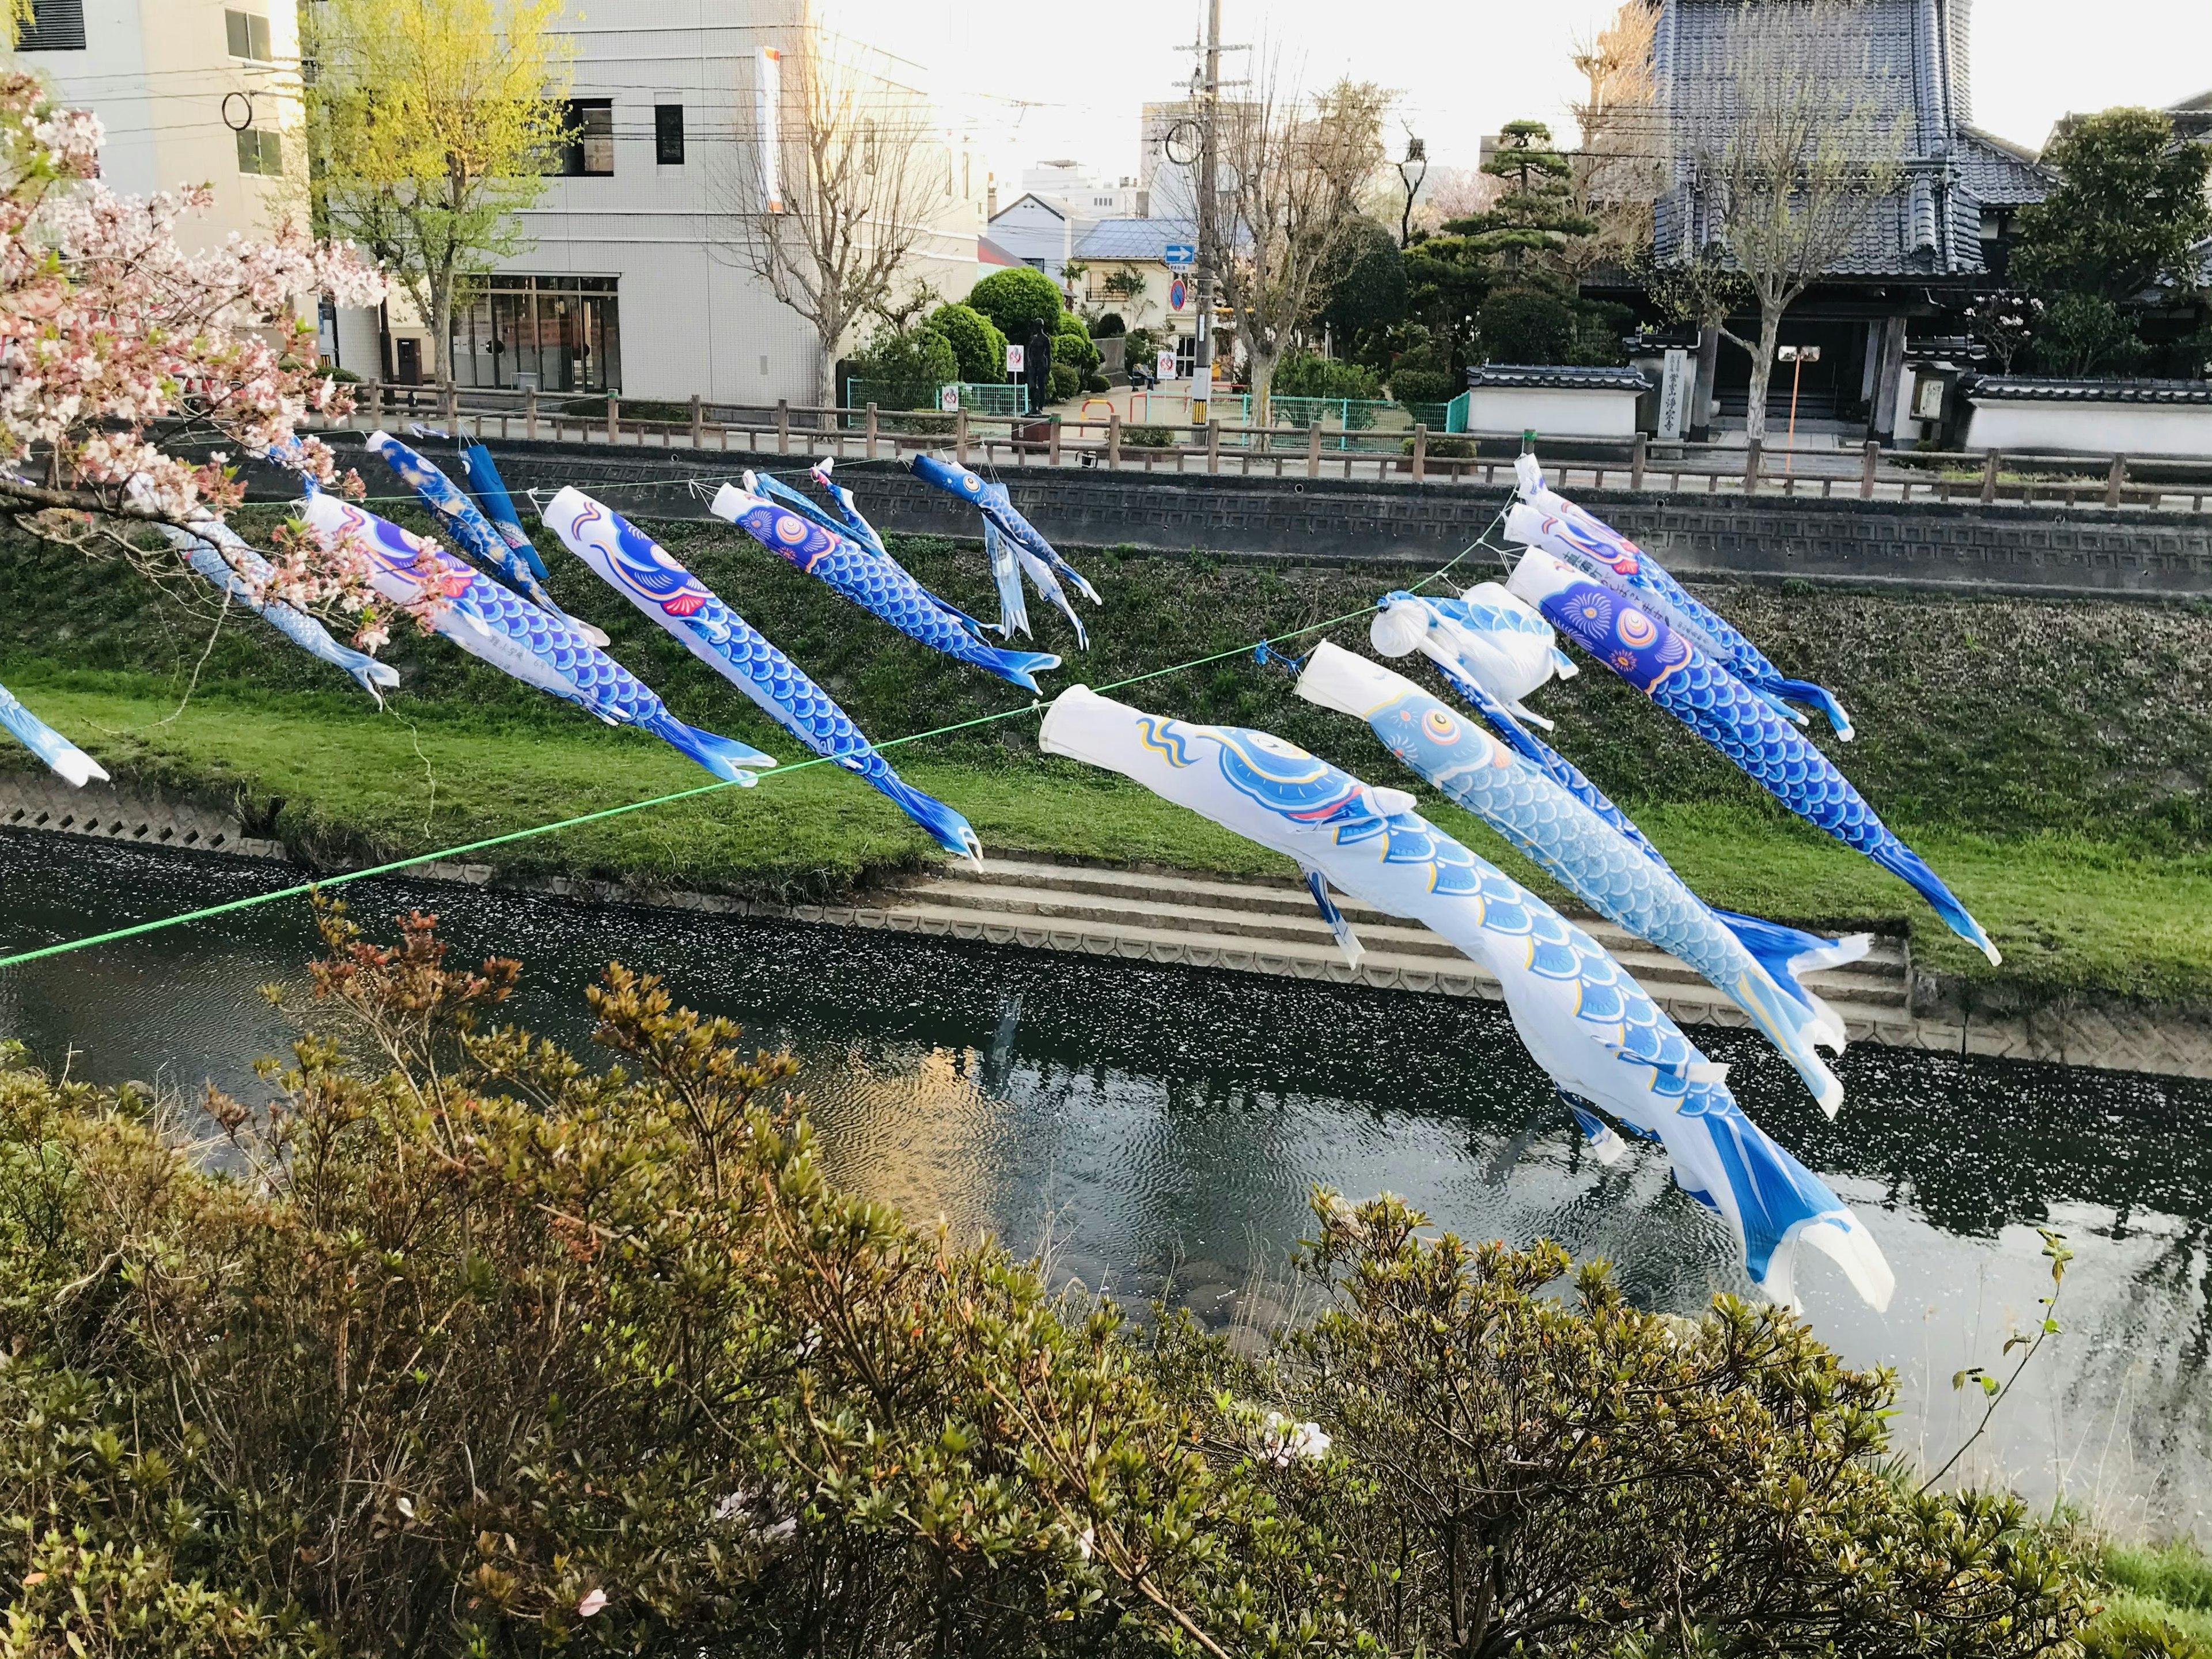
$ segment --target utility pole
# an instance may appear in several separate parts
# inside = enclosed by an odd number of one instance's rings
[[[1212,380],[1215,276],[1215,222],[1218,210],[1218,119],[1220,78],[1220,0],[1208,0],[1208,17],[1200,101],[1200,137],[1199,175],[1193,195],[1197,205],[1198,264],[1193,380],[1190,401],[1191,424],[1203,427],[1210,420],[1210,395]]]

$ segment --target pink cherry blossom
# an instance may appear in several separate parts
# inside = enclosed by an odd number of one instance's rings
[[[303,418],[348,413],[350,395],[318,368],[312,307],[325,294],[343,306],[375,305],[385,295],[385,277],[349,245],[318,244],[289,230],[259,243],[233,236],[219,246],[188,254],[175,237],[179,221],[212,204],[204,185],[140,198],[117,195],[97,179],[101,125],[91,113],[61,107],[35,76],[0,66],[0,513],[22,521],[58,510],[81,526],[157,520],[182,525],[222,515],[243,496],[224,462],[185,460],[163,447],[215,439],[246,454],[279,449],[319,486],[336,487],[334,457],[320,441],[297,430]],[[382,640],[386,628],[370,604],[362,552],[298,536],[270,551],[270,574],[240,578],[300,608],[361,615],[361,641]]]

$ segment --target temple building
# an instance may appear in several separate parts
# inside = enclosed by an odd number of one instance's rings
[[[1901,138],[1897,187],[1876,202],[1850,247],[1784,315],[1779,343],[1820,349],[1796,379],[1798,431],[1904,442],[1925,435],[1913,413],[1931,406],[1917,369],[1931,367],[1952,376],[1972,365],[1965,314],[1975,296],[2002,287],[2016,212],[2046,195],[2056,178],[2027,151],[1972,125],[1969,69],[1970,0],[1865,0],[1832,14],[1827,38],[1807,40],[1807,52],[1855,82],[1849,97],[1875,115],[1864,127],[1883,148]],[[1742,0],[1656,0],[1652,88],[1662,151],[1653,225],[1655,256],[1662,262],[1685,258],[1718,238],[1723,206],[1698,159],[1724,146],[1732,114],[1729,55]],[[1698,381],[1690,422],[1695,434],[1742,428],[1751,371],[1747,354],[1710,329],[1698,340]],[[1770,419],[1786,416],[1793,380],[1778,373],[1769,390]],[[1756,338],[1756,313],[1729,320],[1734,333]]]

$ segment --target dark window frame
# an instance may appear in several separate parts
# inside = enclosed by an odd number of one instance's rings
[[[654,118],[656,164],[662,166],[683,166],[685,161],[684,107],[680,104],[654,106]]]
[[[82,0],[35,0],[33,20],[23,27],[15,48],[18,52],[75,51],[87,50]]]
[[[228,7],[225,11],[226,42],[231,57],[243,61],[266,64],[274,63],[270,20],[267,15]],[[256,42],[257,24],[259,39]]]
[[[283,176],[283,167],[282,137],[278,131],[250,127],[235,131],[239,172],[245,175],[266,177]]]
[[[560,175],[566,177],[610,177],[614,175],[613,100],[610,99],[569,100],[566,109],[566,124],[574,136],[562,146]]]

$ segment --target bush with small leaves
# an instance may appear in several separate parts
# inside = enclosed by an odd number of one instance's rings
[[[587,994],[605,1070],[495,1018],[521,974],[512,960],[451,966],[432,918],[410,915],[380,945],[328,904],[290,1065],[265,1066],[265,1105],[208,1093],[226,1167],[207,1169],[143,1094],[50,1079],[0,1046],[0,1506],[20,1546],[0,1554],[1,1659],[553,1653],[720,1654],[1376,1659],[1392,1655],[1800,1653],[2024,1659],[2065,1650],[2081,1622],[2083,1583],[2061,1538],[2039,1535],[2009,1499],[1912,1492],[1888,1473],[1889,1376],[1848,1370],[1789,1313],[1722,1299],[1698,1322],[1637,1312],[1599,1263],[1572,1273],[1564,1251],[1424,1239],[1422,1217],[1390,1198],[1353,1207],[1322,1194],[1306,1268],[1328,1304],[1318,1320],[1242,1350],[1166,1310],[1139,1330],[1106,1299],[1051,1289],[1039,1268],[833,1187],[787,1081],[796,1067],[617,963]]]

